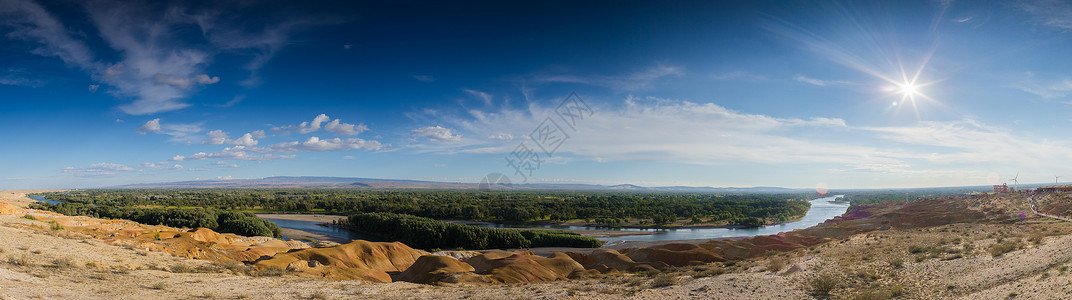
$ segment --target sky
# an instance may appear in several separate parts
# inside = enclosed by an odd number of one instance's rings
[[[891,188],[1027,183],[1072,181],[1072,78],[1072,4],[1053,0],[997,1],[506,1],[499,2],[345,1],[0,1],[0,188],[78,188],[140,183],[295,176],[329,176],[469,182],[502,175],[514,183],[634,184],[644,186]]]

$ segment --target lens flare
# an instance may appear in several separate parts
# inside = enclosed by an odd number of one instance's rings
[[[815,188],[816,192],[820,194],[821,195],[825,195],[829,192],[827,184],[823,183],[818,183]]]

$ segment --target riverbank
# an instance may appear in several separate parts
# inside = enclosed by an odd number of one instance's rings
[[[298,221],[314,222],[325,223],[330,223],[333,221],[348,218],[345,216],[336,215],[314,214],[254,214],[260,218],[269,219],[289,220]]]
[[[26,196],[27,194],[49,192],[63,192],[69,190],[63,189],[28,189],[24,190],[10,190],[0,191],[0,200],[21,208],[26,208],[29,204],[37,201]]]

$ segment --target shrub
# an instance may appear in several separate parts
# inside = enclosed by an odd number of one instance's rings
[[[813,294],[821,296],[827,296],[840,285],[836,278],[828,274],[823,274],[819,276],[810,280],[809,283],[809,287]]]
[[[653,288],[663,287],[675,285],[677,284],[677,280],[676,275],[667,273],[661,273],[663,274],[656,275],[653,280],[651,286]]]
[[[29,256],[24,255],[22,255],[17,257],[15,256],[9,256],[7,262],[10,264],[18,266],[29,266],[33,263]]]
[[[1042,239],[1046,236],[1044,232],[1035,232],[1029,236],[1028,241],[1036,245],[1039,245],[1042,241]]]
[[[903,258],[897,257],[893,257],[895,258],[890,258],[887,262],[891,267],[896,268],[902,268],[904,264],[904,262]]]
[[[1018,248],[1019,242],[1015,240],[1007,241],[991,245],[990,249],[990,253],[993,257],[997,257],[1014,250]]]
[[[61,257],[63,258],[58,258],[53,262],[53,266],[57,267],[58,268],[69,268],[74,266],[75,265],[72,259],[65,257]]]
[[[777,272],[782,270],[785,266],[785,262],[783,258],[779,257],[774,257],[769,260],[766,270],[769,272]]]
[[[194,267],[183,263],[179,263],[179,264],[174,265],[169,268],[170,272],[175,273],[195,273],[198,269]]]
[[[285,274],[286,274],[286,270],[278,266],[270,266],[272,267],[265,268],[258,271],[255,275],[258,276],[281,276]]]
[[[888,291],[875,289],[870,289],[859,292],[851,299],[858,300],[878,300],[889,299],[891,296]]]
[[[23,216],[24,219],[33,220],[37,220],[37,218],[32,215],[28,214],[27,214]]]
[[[51,230],[63,230],[64,228],[63,226],[59,224],[55,221],[49,221],[50,226]]]

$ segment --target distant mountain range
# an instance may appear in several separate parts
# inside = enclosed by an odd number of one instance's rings
[[[475,183],[442,182],[411,180],[344,177],[287,176],[277,176],[258,179],[239,179],[205,180],[136,184],[107,187],[105,188],[134,189],[171,188],[329,188],[352,189],[437,189],[460,190],[474,190],[479,188],[479,184]],[[797,189],[774,187],[755,187],[741,188],[733,187],[721,188],[707,187],[673,186],[645,187],[631,184],[608,185],[585,184],[528,183],[509,185],[510,190],[573,190],[596,191],[600,190],[613,191],[650,191],[683,192],[740,193],[768,193],[801,192],[809,191],[809,189]],[[492,186],[493,189],[503,189],[503,186]]]

